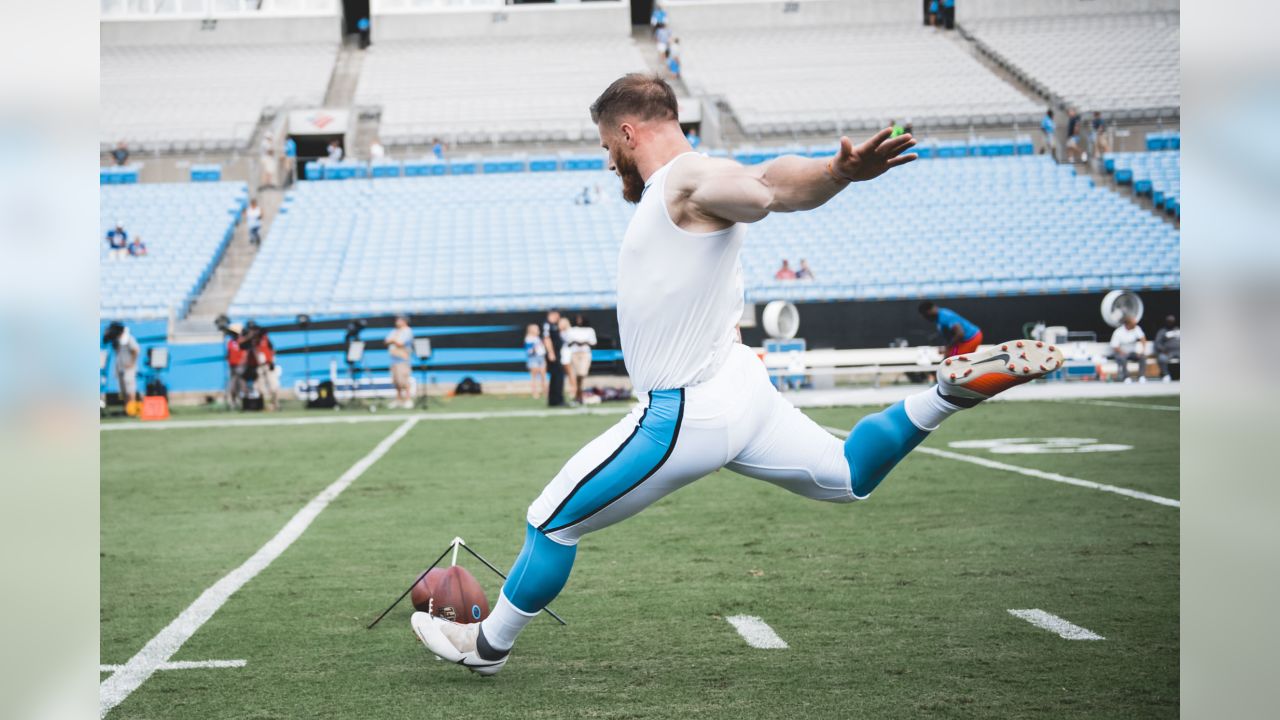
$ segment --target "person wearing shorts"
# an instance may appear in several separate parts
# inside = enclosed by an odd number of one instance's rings
[[[547,383],[546,364],[546,348],[536,324],[529,324],[526,329],[526,335],[524,339],[524,347],[526,358],[526,366],[530,374],[532,398],[539,399],[545,391]]]
[[[408,318],[402,315],[395,318],[395,328],[387,335],[386,342],[390,356],[390,367],[392,379],[397,395],[396,406],[408,409],[413,407],[411,392],[412,366],[410,362],[414,335],[408,323]]]
[[[576,402],[582,403],[585,381],[589,373],[592,357],[592,349],[597,343],[597,338],[594,330],[583,315],[576,315],[574,326],[570,331],[571,371],[574,378]]]

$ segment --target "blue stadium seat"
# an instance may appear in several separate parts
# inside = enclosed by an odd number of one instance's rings
[[[615,300],[618,246],[633,208],[619,199],[619,181],[612,173],[582,169],[578,172],[480,173],[471,176],[425,177],[408,173],[413,162],[405,162],[406,177],[381,179],[376,183],[304,183],[285,200],[290,212],[280,215],[232,305],[231,314],[282,313],[295,306],[311,312],[370,312],[388,302],[398,311],[441,312],[490,310],[527,311],[550,307],[609,307]],[[741,257],[748,296],[756,301],[785,298],[801,301],[1107,290],[1126,275],[1176,288],[1178,231],[1127,200],[1043,156],[979,153],[914,164],[839,196],[814,212],[773,215],[751,226]],[[806,258],[818,277],[815,283],[774,282],[773,273],[784,256],[794,264]],[[603,202],[576,204],[584,188],[598,188]],[[561,164],[603,162],[602,156],[560,157]]]

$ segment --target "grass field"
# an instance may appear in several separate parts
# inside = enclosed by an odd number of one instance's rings
[[[571,454],[618,416],[577,416],[420,422],[323,511],[295,543],[230,598],[170,659],[180,661],[244,659],[244,667],[159,670],[109,713],[112,718],[651,718],[1172,717],[1178,715],[1178,508],[917,452],[904,461],[869,501],[851,506],[815,503],[725,470],[701,480],[630,520],[584,539],[569,586],[553,605],[569,626],[541,617],[529,627],[502,674],[485,679],[433,660],[409,631],[407,602],[371,631],[364,627],[458,534],[505,569],[520,548],[525,508]],[[101,663],[124,664],[208,588],[253,555],[305,505],[401,425],[393,422],[102,432],[101,529]],[[1076,402],[1010,402],[961,413],[928,439],[925,446],[1177,499],[1179,413]],[[1046,436],[1090,438],[1133,446],[1120,452],[1013,455],[947,447],[958,440]],[[1008,609],[1040,608],[1106,637],[1101,641],[1069,641],[1010,615]],[[790,649],[753,649],[723,618],[731,615],[758,615],[790,645]],[[847,428],[870,408],[812,410],[824,425]],[[494,598],[500,583],[479,564],[464,560]],[[1177,405],[1176,398],[1147,398],[1141,404]],[[462,399],[444,411],[471,409]]]

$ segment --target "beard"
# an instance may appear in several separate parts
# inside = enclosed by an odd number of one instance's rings
[[[619,152],[614,161],[615,167],[622,181],[622,196],[628,203],[637,204],[640,200],[644,190],[644,182],[633,159]]]

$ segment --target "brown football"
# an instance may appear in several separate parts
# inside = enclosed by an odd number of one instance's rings
[[[472,623],[482,621],[489,613],[489,606],[485,593],[476,579],[465,569],[458,565],[446,568],[433,568],[412,587],[411,599],[416,609],[459,623]]]

